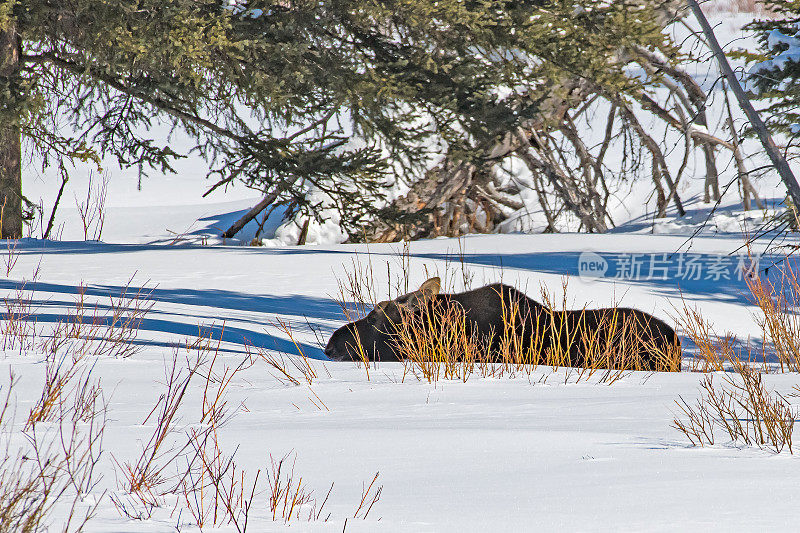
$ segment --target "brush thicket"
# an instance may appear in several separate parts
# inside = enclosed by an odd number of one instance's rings
[[[774,281],[756,276],[746,280],[750,291],[752,300],[759,308],[762,314],[757,320],[762,330],[764,341],[770,343],[780,367],[780,372],[800,372],[800,282],[789,260],[783,262],[778,280]]]

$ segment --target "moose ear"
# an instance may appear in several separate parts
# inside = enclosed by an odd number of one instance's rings
[[[396,304],[407,311],[419,309],[424,306],[426,302],[434,298],[440,291],[440,277],[433,277],[422,284],[419,289],[405,295],[401,296],[394,300]]]
[[[433,277],[424,282],[420,287],[418,292],[422,293],[425,299],[429,299],[437,295],[440,291],[441,285],[441,281],[439,277]]]

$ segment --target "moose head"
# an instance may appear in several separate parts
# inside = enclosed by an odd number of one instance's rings
[[[368,315],[361,319],[343,326],[334,332],[325,349],[325,354],[332,360],[363,360],[398,361],[399,358],[395,350],[393,339],[405,314],[419,312],[440,293],[441,282],[439,277],[432,277],[423,283],[417,290],[394,299],[378,303]]]

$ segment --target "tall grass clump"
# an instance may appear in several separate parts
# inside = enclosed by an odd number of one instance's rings
[[[11,400],[17,377],[10,373],[7,385],[0,386],[0,392],[4,392],[0,414],[0,445],[3,449],[0,459],[0,533],[41,531],[51,529],[58,514],[58,528],[64,532],[81,531],[94,516],[105,494],[101,493],[92,501],[85,497],[96,490],[100,478],[94,473],[103,451],[103,437],[106,425],[107,404],[97,381],[92,380],[90,368],[76,382],[64,383],[59,395],[49,396],[51,409],[45,419],[40,417],[41,400],[28,415],[23,429],[15,422],[16,410]],[[47,376],[44,389],[48,390],[51,376]]]
[[[133,520],[149,520],[157,509],[171,509],[170,516],[178,516],[178,529],[186,525],[197,526],[200,530],[225,528],[242,533],[247,532],[253,510],[278,522],[316,521],[327,522],[332,518],[325,508],[333,490],[333,483],[320,500],[295,469],[296,454],[292,461],[288,455],[276,461],[271,455],[267,467],[246,469],[237,456],[238,446],[231,448],[224,446],[226,427],[233,417],[247,411],[243,403],[230,403],[229,394],[243,375],[262,361],[274,370],[281,364],[267,358],[265,351],[249,348],[246,356],[233,362],[220,354],[221,332],[215,340],[211,330],[200,330],[196,339],[175,349],[171,358],[165,362],[164,388],[141,425],[151,427],[149,439],[143,440],[139,453],[129,460],[114,459],[119,489],[110,496],[120,516]],[[381,487],[374,487],[376,476],[354,514],[363,519],[380,497]],[[300,363],[294,367],[310,383],[316,376],[316,370]],[[292,372],[285,368],[282,378],[300,384]],[[197,389],[202,395],[194,401],[188,400]],[[323,408],[324,403],[314,395]]]
[[[579,373],[590,377],[599,370],[603,371],[603,381],[614,381],[628,371],[658,371],[669,372],[680,371],[681,349],[679,345],[662,346],[643,332],[644,325],[631,315],[622,313],[618,304],[612,304],[599,315],[585,307],[567,314],[569,287],[566,277],[562,282],[562,299],[557,305],[554,296],[541,287],[541,297],[545,309],[541,317],[536,320],[533,345],[542,348],[541,363],[557,369],[575,362],[575,354],[581,354],[578,361]]]
[[[555,371],[568,367],[567,378],[574,377],[578,380],[599,377],[600,382],[613,383],[629,371],[677,371],[680,367],[680,346],[664,348],[640,333],[640,328],[632,319],[619,317],[615,308],[610,309],[597,324],[588,322],[586,309],[571,314],[569,319],[547,302],[543,311],[532,317],[524,317],[513,302],[502,310],[501,332],[482,338],[469,328],[464,311],[457,305],[449,305],[437,302],[422,313],[408,313],[397,326],[396,349],[405,362],[406,371],[432,382],[442,379],[456,379],[465,381],[473,374],[486,377],[529,375],[538,368],[546,367]]]
[[[478,365],[485,368],[488,349],[484,339],[479,339],[475,333],[469,331],[465,313],[461,306],[444,304],[440,302],[435,302],[428,313],[405,313],[402,321],[396,325],[398,333],[395,340],[397,353],[406,362],[405,369],[429,382],[437,382],[440,378],[466,381]]]
[[[696,346],[697,351],[690,368],[704,373],[715,372],[720,374],[703,376],[700,397],[695,404],[690,404],[682,398],[676,402],[681,414],[673,420],[673,427],[680,431],[695,446],[713,445],[720,434],[725,435],[733,442],[760,447],[778,453],[787,450],[793,454],[793,435],[794,423],[800,411],[779,392],[769,390],[764,383],[763,374],[773,371],[797,373],[800,367],[800,283],[789,256],[773,267],[773,277],[754,275],[745,278],[750,295],[750,300],[757,308],[756,320],[762,331],[761,346],[748,345],[742,348],[730,333],[719,337],[697,308],[691,309],[684,303],[679,312],[679,321]],[[762,360],[758,365],[755,356],[760,356]],[[774,363],[769,361],[769,356],[774,356]]]
[[[782,372],[800,372],[800,280],[788,259],[782,263],[777,281],[757,276],[746,279],[753,301],[762,312],[757,321],[762,330],[764,342],[769,342]]]
[[[762,373],[745,363],[736,363],[735,372],[721,373],[721,385],[714,381],[714,374],[705,375],[701,383],[701,395],[696,404],[691,405],[682,398],[676,402],[682,416],[674,418],[672,426],[684,434],[693,446],[713,445],[718,434],[727,434],[731,441],[770,450],[778,454],[785,449],[792,453],[794,423],[799,413],[780,393],[769,391],[764,384]]]
[[[684,299],[681,299],[681,308],[677,308],[677,321],[684,332],[693,342],[696,348],[693,357],[688,359],[689,370],[704,373],[718,371],[723,371],[736,356],[736,338],[730,333],[721,336],[717,334],[709,320],[705,318],[701,309],[697,307],[690,307]]]
[[[681,306],[675,308],[677,321],[684,332],[695,344],[695,355],[688,360],[689,370],[697,372],[710,372],[732,370],[741,361],[745,360],[752,365],[760,359],[762,372],[774,371],[800,373],[800,280],[788,256],[772,268],[773,276],[752,275],[744,277],[748,290],[748,300],[757,307],[755,319],[762,332],[760,343],[742,343],[732,333],[718,334],[699,306],[691,307],[682,299]]]

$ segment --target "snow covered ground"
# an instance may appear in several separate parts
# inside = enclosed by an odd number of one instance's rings
[[[721,441],[712,447],[694,448],[671,424],[681,397],[691,403],[698,396],[701,373],[629,374],[610,386],[595,379],[576,383],[574,373],[545,369],[523,376],[428,383],[405,374],[401,364],[381,364],[368,372],[354,364],[326,362],[320,346],[345,320],[338,302],[338,282],[356,268],[371,265],[378,298],[386,298],[401,267],[402,244],[340,245],[322,230],[317,234],[325,244],[275,247],[243,247],[253,233],[225,246],[214,237],[258,200],[241,188],[199,199],[205,188],[201,161],[183,161],[179,175],[144,179],[140,192],[136,173],[111,170],[102,242],[85,242],[77,206],[86,191],[86,179],[72,180],[57,221],[59,241],[23,240],[7,249],[0,245],[0,272],[11,261],[0,290],[6,301],[31,300],[29,320],[44,337],[73,314],[81,292],[87,309],[106,310],[127,286],[143,288],[153,306],[133,340],[139,351],[127,358],[87,357],[77,366],[101,384],[109,410],[95,484],[78,506],[79,512],[99,501],[96,517],[86,525],[89,531],[194,531],[191,512],[178,496],[166,496],[137,520],[123,515],[112,496],[133,514],[144,512],[124,491],[124,464],[136,462],[156,426],[149,414],[165,390],[166,375],[176,350],[184,365],[198,352],[175,348],[208,333],[221,344],[212,374],[219,377],[246,359],[249,345],[277,354],[306,353],[316,373],[310,384],[290,365],[300,384],[290,384],[262,359],[235,375],[224,396],[231,419],[218,430],[220,447],[252,481],[260,471],[247,526],[252,531],[610,531],[795,530],[796,512],[790,496],[796,486],[797,456]],[[682,300],[699,308],[719,333],[757,341],[762,335],[741,274],[744,235],[771,213],[741,213],[733,190],[715,213],[696,199],[700,175],[686,181],[687,217],[652,220],[644,188],[620,197],[618,228],[606,235],[558,234],[510,234],[410,242],[410,280],[412,289],[433,274],[442,275],[449,290],[463,290],[466,274],[474,287],[502,280],[537,298],[542,287],[559,297],[566,278],[569,307],[620,305],[639,308],[672,323]],[[319,521],[274,521],[267,505],[269,459],[289,455],[301,480],[320,505],[334,484]],[[17,377],[12,400],[16,413],[10,447],[27,446],[21,428],[41,394],[47,366],[43,351],[7,347],[0,359],[0,381],[5,395],[10,370]],[[199,375],[192,380],[164,449],[185,444],[187,432],[208,427],[202,409],[206,379]],[[26,194],[51,206],[54,198],[53,175],[27,182]],[[363,521],[362,494],[378,472],[381,496]],[[787,394],[799,381],[796,374],[768,374],[764,379],[768,386]],[[774,183],[766,179],[756,184],[773,206],[780,198]],[[51,518],[55,530],[67,515],[69,501],[58,504]],[[767,237],[752,247],[753,255],[778,251]],[[39,422],[41,435],[56,435],[53,422]],[[173,475],[186,466],[178,459],[164,473]],[[276,324],[279,319],[292,326],[293,340]],[[765,255],[760,266],[768,266],[775,256]],[[692,345],[684,338],[687,359]]]
[[[330,523],[298,521],[291,530],[341,531],[348,516],[347,531],[580,530],[617,530],[792,529],[794,507],[780,503],[795,485],[794,456],[724,443],[711,448],[693,448],[671,425],[679,396],[691,401],[697,396],[701,375],[693,373],[647,375],[634,372],[611,386],[544,369],[526,377],[429,383],[404,375],[401,364],[381,364],[368,375],[351,363],[313,362],[318,378],[296,385],[285,384],[264,361],[236,375],[226,397],[233,419],[220,430],[220,444],[251,477],[262,468],[262,480],[270,458],[296,454],[295,472],[320,500],[335,483],[324,512]],[[34,314],[42,333],[68,314],[82,280],[87,302],[105,304],[134,277],[133,285],[151,287],[154,304],[136,339],[143,349],[127,359],[87,358],[81,368],[92,367],[110,402],[95,497],[107,491],[89,531],[169,531],[191,520],[185,505],[173,499],[144,522],[122,518],[108,495],[123,497],[117,463],[134,462],[155,427],[152,421],[143,422],[165,388],[165,373],[174,351],[170,346],[198,334],[198,326],[212,329],[223,341],[217,372],[243,360],[247,342],[274,352],[296,352],[290,339],[273,325],[279,317],[293,326],[296,340],[309,357],[324,358],[317,343],[345,321],[336,299],[338,281],[355,261],[373,266],[379,295],[387,295],[386,263],[398,272],[400,245],[344,245],[277,248],[21,241],[13,274],[0,284],[5,294],[22,287],[35,300]],[[650,258],[681,250],[708,265],[742,245],[736,233],[696,238],[687,245],[685,236],[625,233],[604,235],[494,235],[410,243],[412,286],[426,280],[426,272],[450,275],[446,283],[458,291],[463,286],[462,269],[473,274],[473,286],[502,279],[536,296],[541,284],[554,293],[560,290],[563,275],[569,277],[568,300],[572,306],[602,306],[615,302],[643,309],[669,321],[681,296],[701,309],[722,333],[729,330],[741,338],[761,336],[732,259],[725,264],[732,280],[676,279],[679,254],[668,260],[669,279],[626,279],[620,259],[634,249],[648,269]],[[8,351],[0,364],[16,373],[17,416],[23,420],[40,395],[45,367],[42,354]],[[170,442],[176,446],[199,421],[205,381],[197,378],[190,389]],[[286,528],[269,515],[263,486],[255,498],[249,526],[253,532]],[[579,277],[580,253],[593,251],[609,262],[608,276],[621,275],[623,279]],[[383,492],[365,521],[353,519],[364,487],[378,471]],[[789,374],[767,376],[768,385],[788,393],[798,377]],[[36,281],[21,285],[39,267]]]

